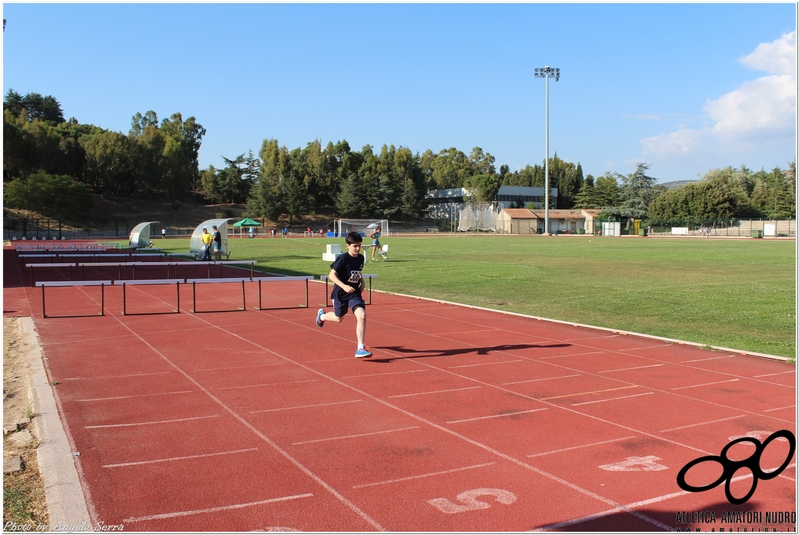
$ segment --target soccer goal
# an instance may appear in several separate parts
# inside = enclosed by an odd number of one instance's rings
[[[348,232],[355,231],[363,236],[367,237],[372,234],[378,225],[381,229],[380,231],[383,238],[389,236],[389,221],[385,219],[338,219],[335,223],[335,229],[339,237],[345,237]]]

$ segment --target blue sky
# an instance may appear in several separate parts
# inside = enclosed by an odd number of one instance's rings
[[[639,161],[650,164],[650,175],[664,181],[695,179],[716,167],[786,168],[796,153],[796,4],[416,4],[65,4],[5,3],[3,9],[7,25],[3,37],[3,90],[55,96],[67,117],[127,134],[133,114],[153,110],[161,120],[176,112],[195,119],[207,129],[200,153],[200,166],[224,167],[222,156],[233,158],[250,150],[257,155],[264,140],[274,138],[291,150],[318,139],[324,144],[346,139],[354,150],[391,143],[419,153],[455,147],[468,155],[476,145],[512,169],[543,162],[545,154],[545,80],[534,77],[535,67],[560,67],[560,81],[550,80],[550,154],[581,165],[585,174],[631,173]]]

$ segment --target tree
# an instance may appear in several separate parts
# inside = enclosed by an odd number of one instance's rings
[[[432,179],[436,189],[447,189],[463,187],[465,180],[470,176],[474,174],[474,170],[469,160],[464,153],[452,147],[448,149],[442,150],[432,162]]]
[[[4,110],[8,110],[16,117],[24,110],[30,123],[36,120],[42,121],[52,125],[56,125],[65,122],[60,103],[52,96],[43,96],[38,93],[28,93],[23,97],[10,88],[4,100]]]
[[[607,209],[616,206],[619,201],[619,189],[616,177],[608,173],[603,176],[596,178],[594,188],[596,197],[596,204],[598,208]]]
[[[658,192],[652,188],[657,179],[646,175],[649,165],[644,163],[639,163],[635,172],[625,176],[614,172],[614,175],[622,181],[619,190],[620,205],[604,210],[608,215],[612,215],[630,218],[642,219],[647,217],[649,204],[657,197]]]
[[[587,209],[598,208],[597,195],[594,185],[594,177],[590,174],[586,176],[582,186],[574,199],[574,208]]]
[[[342,182],[340,191],[336,200],[336,208],[341,215],[346,218],[362,218],[366,210],[366,206],[360,193],[360,179],[357,174],[353,172]]]
[[[497,175],[480,174],[469,177],[464,184],[464,188],[468,190],[465,200],[471,204],[475,204],[479,205],[485,203],[496,201],[499,188],[499,180]]]
[[[80,220],[85,219],[93,204],[92,197],[84,185],[74,181],[69,176],[59,175],[52,175],[42,171],[37,171],[29,176],[24,180],[19,178],[15,179],[4,188],[4,204],[11,208],[21,208],[39,211],[46,216],[59,219]]]
[[[120,133],[108,131],[82,136],[81,142],[85,155],[86,163],[84,171],[84,182],[94,189],[102,192],[102,196],[106,198],[110,195],[132,195],[135,191],[135,183],[133,171],[131,140],[126,136]]]

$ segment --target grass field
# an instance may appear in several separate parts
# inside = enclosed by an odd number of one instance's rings
[[[367,263],[365,272],[379,274],[372,288],[538,316],[792,358],[796,357],[796,241],[634,238],[465,236],[444,235],[427,237],[388,237],[382,241],[390,246],[389,262]],[[321,257],[327,243],[343,244],[343,239],[321,238],[229,239],[230,259],[257,259],[262,271],[285,274],[327,275],[330,267]],[[177,252],[189,250],[189,239],[156,240],[156,247]]]

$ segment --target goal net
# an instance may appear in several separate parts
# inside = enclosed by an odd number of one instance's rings
[[[389,236],[389,221],[385,219],[337,219],[335,229],[339,237],[346,237],[347,232],[355,231],[365,237],[367,237],[373,233],[378,225],[381,229],[380,232],[383,237]]]
[[[467,205],[459,211],[458,231],[465,232],[472,230],[497,232],[497,215],[501,209],[499,203],[496,202],[478,205]]]

